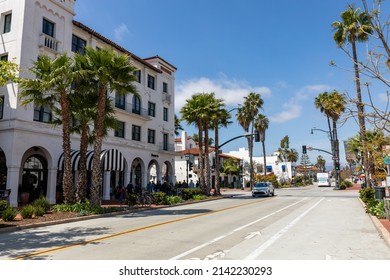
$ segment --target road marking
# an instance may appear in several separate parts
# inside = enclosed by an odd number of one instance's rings
[[[246,257],[245,256],[244,260],[254,260],[269,247],[278,239],[284,235],[291,228],[297,223],[312,210],[322,202],[325,198],[322,198],[315,204],[300,215],[285,227],[274,235],[259,247]]]
[[[260,236],[262,234],[258,231],[254,232],[252,232],[244,238],[247,239],[245,240],[251,239],[256,236]]]
[[[73,243],[68,245],[61,246],[39,251],[34,252],[27,254],[22,255],[12,259],[17,260],[21,260],[33,257],[42,255],[53,252],[69,249],[74,247],[81,246],[97,242],[113,238],[120,236],[129,234],[140,231],[165,225],[178,222],[192,219],[213,214],[216,213],[225,211],[254,204],[263,202],[274,198],[265,198],[265,199],[253,201],[254,202],[247,203],[215,210],[208,212],[197,214],[190,216],[176,219],[147,226],[124,231],[109,235],[93,239],[80,242]]]
[[[191,249],[170,259],[171,260],[177,260],[190,254],[201,249],[214,243],[235,233],[252,225],[270,217],[293,206],[302,202],[308,199],[309,198],[304,198],[299,201],[282,208],[265,216],[247,224],[233,230],[224,235],[222,235],[202,244]]]

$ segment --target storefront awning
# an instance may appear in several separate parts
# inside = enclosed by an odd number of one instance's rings
[[[125,160],[122,153],[115,149],[105,150],[101,151],[100,158],[103,171],[124,171],[125,167]],[[80,150],[71,150],[71,155],[72,171],[79,170],[80,156]],[[94,151],[87,151],[87,170],[92,170],[93,158]],[[63,170],[64,162],[64,158],[62,153],[58,161],[58,170]]]

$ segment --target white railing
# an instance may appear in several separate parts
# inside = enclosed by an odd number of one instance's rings
[[[45,34],[41,34],[40,37],[40,47],[45,47],[52,50],[56,52],[58,52],[60,41],[59,41],[54,38],[50,36]]]

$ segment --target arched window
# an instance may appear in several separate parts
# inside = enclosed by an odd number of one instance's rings
[[[132,112],[136,114],[141,114],[141,101],[139,97],[135,95],[133,97]]]

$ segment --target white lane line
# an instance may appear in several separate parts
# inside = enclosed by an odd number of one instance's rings
[[[326,198],[323,198],[320,200],[315,204],[300,215],[285,227],[274,235],[259,247],[246,257],[245,256],[244,260],[254,260],[269,247],[278,239],[282,236],[292,227],[297,223],[306,215],[323,201]]]
[[[242,226],[235,229],[231,231],[224,235],[222,235],[189,250],[172,258],[169,259],[171,260],[177,260],[190,254],[200,249],[212,244],[237,232],[256,223],[272,216],[291,207],[304,201],[308,199],[309,198],[304,198],[299,201],[287,206],[282,208],[263,217],[259,219]]]

